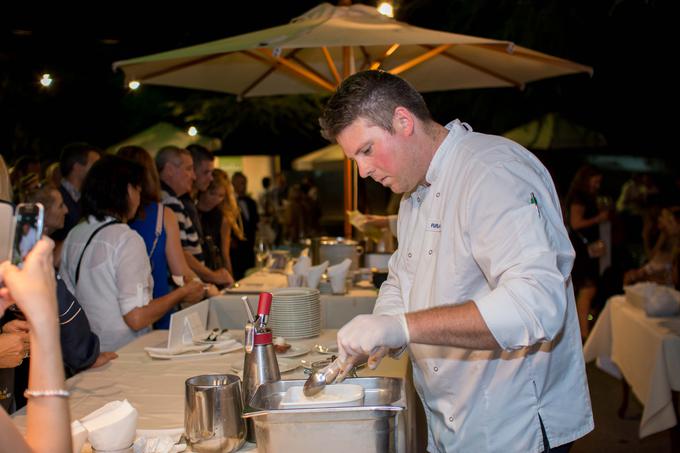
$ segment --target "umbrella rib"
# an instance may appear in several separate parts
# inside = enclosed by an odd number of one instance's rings
[[[293,62],[297,63],[302,68],[308,71],[319,78],[332,85],[332,82],[324,77],[324,76],[317,71],[306,63],[295,56],[290,58]],[[333,87],[333,91],[335,91],[335,87]]]
[[[426,61],[431,59],[440,54],[444,52],[451,47],[451,44],[444,44],[439,46],[431,48],[429,51],[419,56],[414,58],[409,61],[389,70],[391,74],[397,75],[410,69]]]
[[[375,70],[379,68],[389,56],[393,54],[400,46],[400,44],[396,43],[390,46],[385,52],[382,57],[381,57],[377,59],[371,64],[370,68],[371,70]]]
[[[508,51],[508,46],[499,47],[498,45],[490,44],[470,44],[470,46],[478,47],[493,51],[516,56],[527,59],[533,60],[582,72],[588,72],[591,76],[593,72],[592,67],[587,66],[567,60],[555,57],[542,55],[536,55],[528,53],[520,49],[515,49]]]
[[[171,72],[179,70],[196,65],[213,60],[217,59],[230,54],[234,52],[224,52],[221,53],[204,57],[195,59],[185,62],[170,66],[158,71],[152,72],[139,77],[139,80],[143,82],[148,79],[164,75]]]
[[[240,99],[244,97],[258,85],[267,77],[276,70],[279,65],[279,62],[273,63],[258,55],[253,54],[249,52],[242,52],[246,55],[256,59],[261,62],[265,64],[270,64],[270,68],[265,71],[261,76],[257,78],[247,87],[239,94]],[[300,49],[295,49],[289,53],[286,57],[291,57],[295,55]]]
[[[336,81],[337,84],[339,85],[341,81],[339,73],[327,47],[323,45],[322,50],[322,51],[327,62],[329,68]]]
[[[524,83],[515,80],[498,73],[482,66],[467,60],[458,56],[451,55],[445,51],[442,55],[457,62],[470,67],[474,69],[512,85],[519,89],[523,89]],[[433,46],[422,45],[427,48],[432,48]]]
[[[335,92],[335,87],[328,81],[324,78],[288,59],[284,57],[274,57],[272,50],[265,48],[255,49],[261,55],[253,54],[252,52],[248,52],[249,55],[261,61],[265,61],[269,64],[280,63],[282,67],[288,70],[299,77],[315,84],[322,88],[331,92]]]

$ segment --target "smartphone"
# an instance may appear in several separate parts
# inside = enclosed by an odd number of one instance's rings
[[[15,214],[15,226],[12,253],[12,263],[20,267],[24,259],[33,247],[41,238],[43,229],[44,213],[44,208],[42,204],[38,203],[21,203],[16,207]]]

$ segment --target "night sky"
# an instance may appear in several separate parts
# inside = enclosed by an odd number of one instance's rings
[[[144,85],[138,92],[130,92],[123,84],[123,75],[111,71],[112,62],[218,39],[285,23],[317,5],[319,1],[239,2],[240,13],[217,7],[215,3],[191,2],[170,12],[159,6],[155,11],[134,9],[135,5],[119,3],[76,11],[30,11],[3,16],[0,32],[0,151],[10,161],[22,154],[32,154],[48,160],[70,141],[87,141],[104,148],[165,119],[182,127],[204,101],[216,101],[232,109],[267,111],[266,101],[229,102],[229,95]],[[425,94],[436,119],[443,122],[459,117],[481,132],[499,133],[553,111],[605,135],[611,153],[651,156],[671,156],[677,154],[669,137],[674,130],[675,71],[669,71],[677,39],[671,37],[671,1],[646,0],[588,1],[465,1],[403,0],[397,4],[396,18],[423,27],[512,41],[523,46],[593,66],[595,76],[577,75],[531,83],[523,92],[510,89],[486,89]],[[312,111],[284,114],[255,123],[244,120],[233,124],[234,112],[214,113],[199,127],[223,138],[224,154],[285,154],[290,157],[308,152],[324,144],[315,127],[316,112]],[[37,80],[43,72],[51,73],[55,81],[49,90],[42,89]],[[276,100],[281,105],[315,105],[320,99]]]

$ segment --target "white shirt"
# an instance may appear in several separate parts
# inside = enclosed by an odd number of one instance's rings
[[[93,238],[83,256],[78,283],[75,284],[76,268],[85,244],[97,227],[113,219],[108,217],[102,223],[90,215],[87,222],[81,222],[70,231],[63,245],[60,273],[68,288],[76,297],[85,311],[93,331],[100,337],[101,351],[115,351],[150,329],[135,331],[126,324],[123,317],[133,309],[147,305],[151,299],[153,283],[149,261],[143,239],[126,224],[120,223],[109,225],[100,230]]]
[[[400,205],[398,227],[399,250],[390,258],[388,278],[381,288],[374,313],[401,313],[474,300],[483,318],[503,351],[484,351],[416,344],[409,344],[416,390],[423,401],[428,422],[429,452],[543,452],[539,413],[552,448],[574,440],[594,429],[570,273],[575,255],[562,220],[559,200],[549,174],[537,159],[521,146],[501,137],[473,133],[457,120],[446,126],[450,131],[431,162],[426,177],[429,186],[418,186],[414,192],[404,195]],[[538,203],[531,203],[532,193]]]

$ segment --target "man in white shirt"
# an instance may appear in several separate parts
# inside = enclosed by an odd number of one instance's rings
[[[370,177],[397,193],[403,193],[398,220],[399,250],[390,258],[388,278],[382,286],[373,314],[356,317],[338,332],[340,356],[347,366],[367,356],[372,367],[387,353],[395,354],[407,346],[412,361],[415,387],[423,401],[428,423],[428,451],[433,452],[517,452],[568,451],[572,442],[594,429],[570,275],[574,254],[561,215],[558,197],[548,172],[534,156],[518,144],[501,137],[480,134],[456,120],[444,126],[433,121],[421,96],[405,81],[388,73],[366,70],[347,79],[329,101],[320,119],[323,136],[339,143],[348,157],[356,161],[361,177]]]

